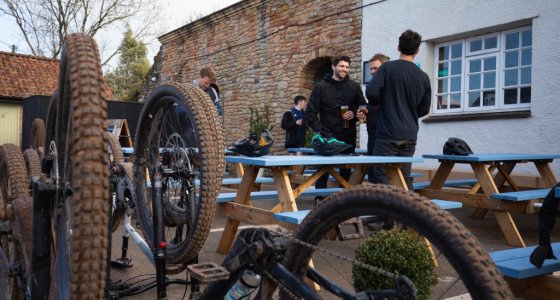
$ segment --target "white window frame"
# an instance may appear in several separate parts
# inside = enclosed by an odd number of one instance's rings
[[[506,41],[505,36],[510,33],[515,32],[521,33],[522,32],[532,28],[530,25],[525,27],[519,28],[502,32],[503,37],[501,46],[503,50],[500,52],[503,54],[501,60],[501,66],[500,73],[504,74],[501,78],[500,87],[500,93],[504,94],[505,85],[505,55],[506,51],[505,46]],[[526,108],[531,106],[532,100],[531,103],[505,104],[505,103],[503,98],[501,102],[503,108],[508,109],[513,109]],[[524,87],[531,86],[531,93],[532,95],[533,69],[533,58],[532,56],[530,65],[531,73],[531,84],[521,84],[520,74],[518,78],[518,83],[515,87],[519,88]],[[521,52],[520,50],[528,48],[521,45],[522,41],[520,39],[520,47],[515,51],[519,51],[521,56]],[[520,64],[517,68],[520,71],[522,68]],[[530,48],[533,50],[533,41]]]
[[[467,38],[466,41],[465,50],[466,48],[465,56],[470,56],[481,55],[481,54],[497,52],[501,51],[501,33],[497,32],[499,33],[493,33]],[[483,47],[484,45],[484,40],[491,37],[495,37],[493,36],[497,36],[497,44],[495,49],[483,49],[478,51],[474,51],[474,52],[470,50],[470,42],[475,40],[479,40],[479,39],[483,41]]]
[[[533,101],[533,78],[534,72],[533,65],[534,57],[532,54],[530,67],[531,71],[531,84],[521,84],[519,74],[518,83],[515,87],[519,89],[523,87],[531,87],[531,103],[505,104],[504,94],[505,86],[505,35],[514,32],[518,32],[521,37],[521,32],[528,30],[532,30],[532,25],[473,37],[472,37],[441,43],[434,45],[434,65],[433,70],[434,78],[432,86],[432,115],[447,115],[464,114],[486,112],[512,111],[530,109]],[[441,47],[449,46],[450,50],[452,44],[462,43],[462,56],[461,61],[462,65],[461,82],[462,87],[461,92],[461,108],[445,109],[438,109],[437,106],[438,93],[437,91],[438,85],[439,49]],[[496,57],[496,73],[495,102],[495,106],[468,107],[468,76],[470,69],[470,61],[474,59],[481,59],[492,56]],[[490,50],[485,50],[470,52],[470,41],[481,39],[483,40],[497,35],[497,47]],[[519,48],[515,51],[519,51],[520,55],[522,49],[531,48],[533,55],[534,43],[534,37],[532,34],[531,46],[523,48],[521,38]],[[481,77],[481,90],[484,91],[483,84],[483,80]],[[481,75],[483,71],[483,66],[481,66]],[[448,61],[452,60],[450,54]],[[519,90],[517,95],[521,96]],[[520,65],[517,70],[521,70]],[[445,95],[450,95],[446,91]],[[451,69],[451,64],[448,68]],[[451,84],[449,80],[448,84]]]
[[[459,43],[461,41],[451,41],[453,42],[442,43],[437,45],[434,50],[434,75],[435,73],[433,88],[434,93],[433,94],[432,107],[435,107],[437,110],[437,98],[439,94],[437,91],[438,86],[437,86],[439,78],[438,75],[438,70],[440,61],[438,56],[439,56],[438,48],[441,47],[449,46],[451,50],[451,45]],[[459,113],[463,111],[464,107],[464,97],[465,79],[463,75],[465,71],[464,69],[465,63],[464,64],[466,51],[464,42],[462,45],[462,49],[461,60],[462,66],[461,73],[461,92],[460,90],[461,98],[460,97],[461,104],[461,108],[451,108],[439,110],[439,111],[447,113]],[[448,61],[451,61],[451,52]],[[444,94],[448,95],[451,94],[447,92]],[[449,65],[449,70],[451,70],[451,65]],[[448,78],[451,76],[447,76]],[[450,81],[448,84],[450,85]]]
[[[480,111],[495,110],[499,108],[500,90],[500,81],[499,77],[500,67],[500,58],[498,53],[494,52],[480,55],[471,56],[465,59],[465,69],[464,78],[465,85],[463,90],[464,100],[465,98],[464,107],[464,112],[473,111]],[[495,104],[492,106],[488,106],[470,107],[468,106],[469,78],[468,74],[470,73],[470,61],[479,59],[482,60],[491,57],[496,57],[496,67],[494,71],[496,73],[495,84],[494,91],[495,89]],[[481,70],[480,72],[481,76],[480,91],[484,92],[484,82],[482,74],[485,73],[483,64],[481,64]],[[480,102],[484,101],[481,97]]]

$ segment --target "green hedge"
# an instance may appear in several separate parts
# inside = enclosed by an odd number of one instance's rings
[[[431,288],[437,283],[437,276],[433,259],[431,254],[427,246],[415,236],[406,230],[381,231],[366,239],[366,241],[356,249],[356,260],[394,273],[405,275],[415,284],[418,294],[418,299],[428,299],[429,297]],[[354,266],[352,270],[352,274],[355,290],[360,291],[382,289],[395,287],[395,281],[391,278]]]

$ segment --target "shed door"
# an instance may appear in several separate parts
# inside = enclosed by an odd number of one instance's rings
[[[21,105],[0,103],[0,144],[11,143],[21,147],[21,126],[22,122],[21,117]]]

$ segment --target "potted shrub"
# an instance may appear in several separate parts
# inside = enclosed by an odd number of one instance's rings
[[[437,282],[437,275],[435,271],[435,266],[432,255],[426,245],[414,235],[407,230],[395,230],[387,231],[383,230],[366,239],[366,241],[356,249],[356,260],[397,274],[404,274],[415,284],[417,291],[418,299],[429,299],[431,289]],[[373,290],[377,289],[392,288],[396,287],[393,279],[383,275],[355,266],[352,269],[353,283],[356,291]]]
[[[259,137],[263,130],[267,130],[272,131],[274,125],[270,123],[270,110],[269,106],[265,104],[264,109],[264,113],[260,114],[259,110],[253,107],[249,108],[250,110],[250,115],[249,124],[250,122],[249,135],[251,136],[255,136]]]

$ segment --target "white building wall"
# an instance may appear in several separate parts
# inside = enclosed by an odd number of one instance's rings
[[[441,153],[444,142],[450,137],[459,137],[465,140],[475,152],[544,153],[560,153],[560,0],[428,0],[424,1],[410,0],[364,0],[362,43],[362,60],[367,62],[374,53],[381,52],[397,60],[399,56],[397,49],[399,35],[408,28],[420,33],[424,41],[415,60],[430,77],[433,88],[434,72],[434,44],[532,24],[532,91],[531,118],[495,120],[480,120],[456,122],[420,123],[416,154]],[[515,172],[538,173],[534,167],[526,163],[517,167]],[[437,161],[428,161],[415,167],[434,168],[438,165]],[[560,177],[560,159],[553,163],[554,172]]]

